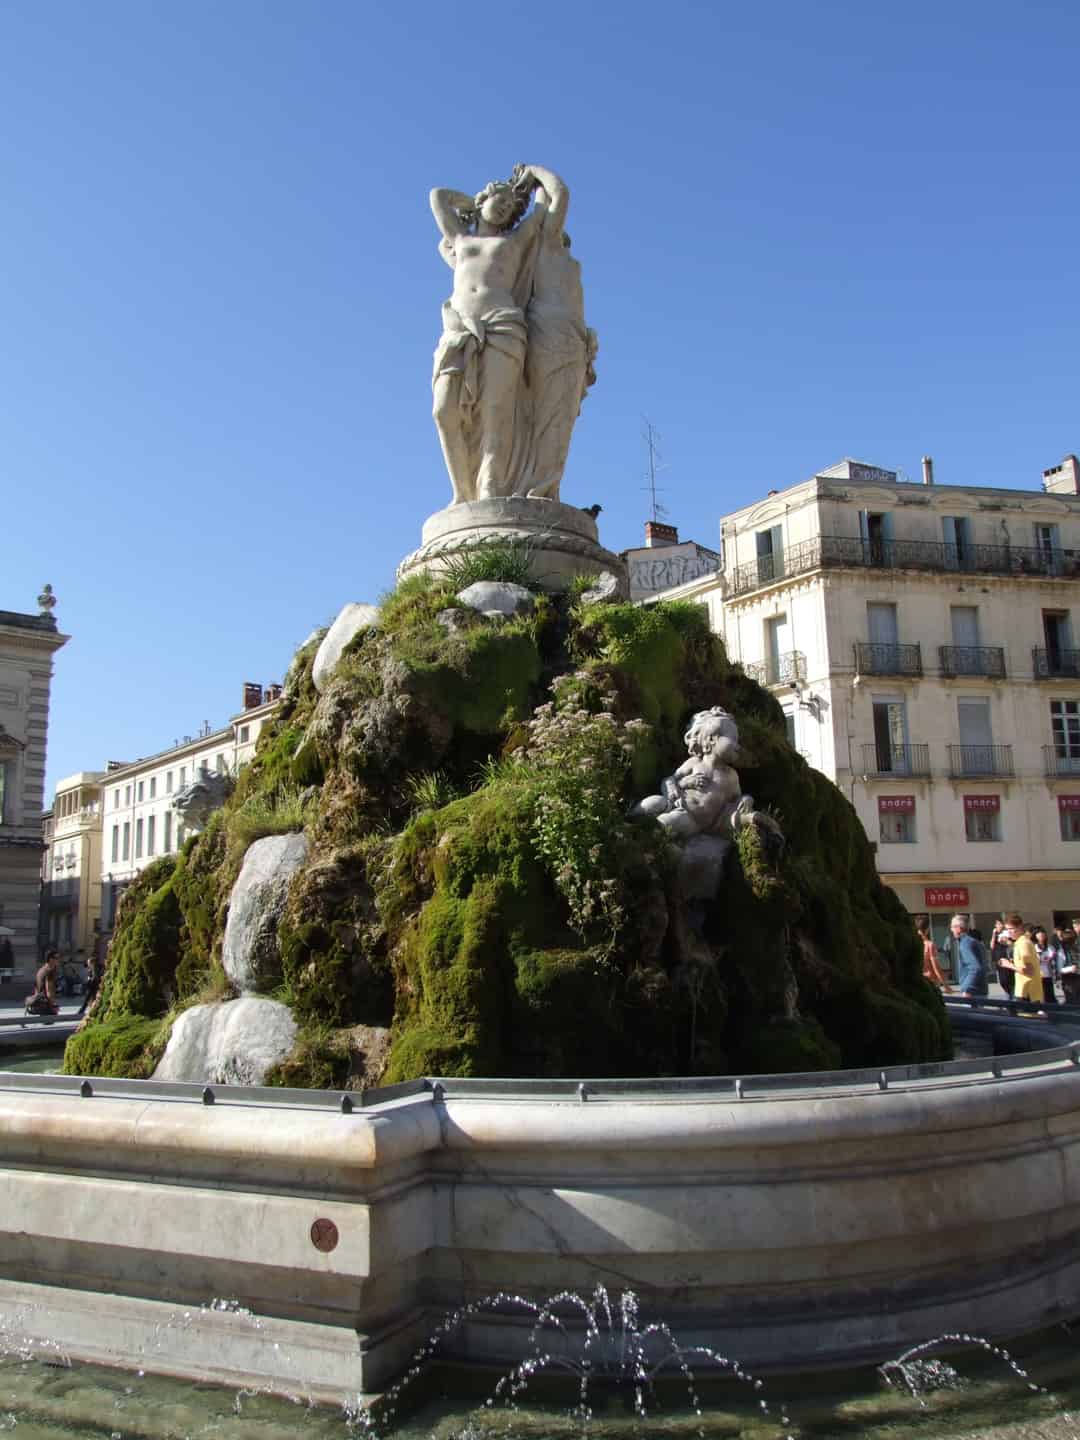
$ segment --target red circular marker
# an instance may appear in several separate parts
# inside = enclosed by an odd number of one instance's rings
[[[332,1251],[337,1245],[339,1241],[339,1232],[335,1223],[329,1219],[319,1218],[312,1223],[310,1233],[312,1244],[319,1250],[324,1253]]]

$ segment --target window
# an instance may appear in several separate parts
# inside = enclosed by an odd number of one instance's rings
[[[147,839],[147,856],[153,856],[155,852],[155,841],[156,819],[155,815],[149,815],[147,822],[147,827],[146,831]]]
[[[145,786],[145,782],[139,780],[137,787],[137,802],[141,803],[144,799]]]
[[[216,769],[218,773],[224,773],[226,768],[224,755],[219,753],[216,757]]]
[[[156,777],[151,777],[149,784],[149,798],[153,800],[156,796]]]
[[[1048,574],[1060,574],[1062,570],[1062,558],[1058,526],[1054,524],[1035,523],[1034,528],[1034,536],[1035,546],[1039,554],[1041,566]]]
[[[130,822],[124,822],[122,838],[122,860],[127,861],[130,857]]]
[[[785,710],[784,714],[786,737],[789,744],[792,748],[796,748],[796,722],[795,715],[793,710]]]
[[[119,858],[119,826],[114,824],[112,828],[111,849],[111,862],[116,863]]]
[[[962,516],[952,517],[943,515],[942,524],[945,568],[967,570],[971,568],[972,552],[970,521],[968,517]]]
[[[759,583],[768,583],[783,576],[783,557],[782,526],[776,526],[758,532],[755,537],[758,575]]]
[[[879,513],[861,511],[859,516],[860,520],[860,533],[863,544],[863,562],[876,567],[886,567],[892,564],[893,519],[889,512]]]
[[[172,849],[172,827],[173,817],[171,811],[166,811],[164,816],[163,827],[163,853],[170,853]]]
[[[1000,823],[1000,797],[996,795],[965,795],[964,800],[965,829],[966,839],[973,842],[995,842],[1001,840]]]
[[[1061,839],[1065,841],[1080,841],[1080,795],[1058,795],[1059,818]]]
[[[121,799],[119,786],[113,793],[113,797],[114,809],[119,808]]]
[[[173,772],[170,770],[166,772],[166,793],[171,793],[173,788]]]
[[[136,821],[135,832],[135,846],[134,859],[141,859],[143,852],[144,821],[141,817]]]
[[[906,795],[884,795],[878,797],[879,831],[879,843],[914,843],[916,839],[915,828],[915,797]]]
[[[907,773],[910,769],[912,755],[907,741],[906,706],[902,699],[887,697],[874,697],[872,704],[874,735],[874,755],[877,773]]]
[[[791,632],[787,614],[767,618],[764,628],[766,671],[766,684],[771,685],[789,682],[796,677],[783,673],[782,658],[792,651]]]
[[[179,772],[179,786],[182,790],[186,783],[186,767],[180,767]]]
[[[250,727],[251,726],[245,725],[239,728],[239,744],[247,743],[249,739]]]
[[[1042,611],[1045,646],[1045,672],[1051,676],[1077,676],[1080,672],[1077,663],[1077,654],[1074,650],[1069,613],[1065,611]]]
[[[125,806],[129,806],[131,802],[132,790],[131,784],[127,784],[125,787],[125,793],[124,802]]]
[[[1080,772],[1080,700],[1055,700],[1050,703],[1052,737],[1056,763],[1055,768],[1057,773]]]
[[[0,824],[8,824],[13,823],[14,806],[14,759],[0,759]]]
[[[993,774],[995,761],[992,731],[990,699],[982,697],[963,697],[957,701],[960,746],[959,751],[959,772],[965,775]]]

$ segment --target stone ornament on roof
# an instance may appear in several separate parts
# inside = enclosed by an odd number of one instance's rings
[[[41,593],[37,598],[37,603],[43,616],[49,616],[54,609],[57,603],[57,599],[53,591],[51,584],[46,583]]]

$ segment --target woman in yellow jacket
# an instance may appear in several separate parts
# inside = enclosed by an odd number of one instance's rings
[[[1011,961],[1001,962],[1016,972],[1014,999],[1040,1003],[1044,1000],[1043,983],[1035,944],[1023,928],[1022,917],[1015,913],[1005,916],[1005,925],[1013,945]]]

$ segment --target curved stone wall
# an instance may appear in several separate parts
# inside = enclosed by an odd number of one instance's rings
[[[952,1328],[999,1336],[1039,1326],[1074,1310],[1080,1259],[1080,1044],[1035,1053],[888,1071],[701,1081],[566,1084],[450,1081],[410,1083],[354,1109],[335,1095],[98,1081],[32,1076],[0,1076],[0,1300],[28,1335],[39,1331],[83,1357],[330,1395],[382,1388],[447,1309],[501,1289],[540,1299],[564,1288],[636,1289],[646,1316],[663,1316],[684,1342],[710,1344],[754,1367],[804,1367],[878,1358]],[[509,1360],[522,1353],[528,1322],[497,1313],[467,1325],[453,1343],[461,1356]],[[190,1324],[169,1325],[168,1314],[228,1296],[262,1318],[195,1308]],[[156,1355],[151,1339],[165,1324],[169,1343]]]

